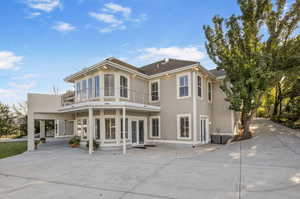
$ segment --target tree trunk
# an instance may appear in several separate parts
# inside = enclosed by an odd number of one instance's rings
[[[243,137],[247,138],[251,136],[250,127],[250,123],[252,119],[252,113],[249,117],[249,114],[244,112],[245,111],[242,111],[241,116],[241,124],[242,130],[241,128],[242,132],[242,137]]]
[[[274,106],[272,116],[277,116],[278,112],[279,100],[279,86],[278,83],[275,87],[275,95]]]

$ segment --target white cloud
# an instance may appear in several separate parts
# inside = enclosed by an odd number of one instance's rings
[[[39,16],[42,14],[39,12],[30,12],[32,13],[28,13],[30,14],[26,17],[24,18],[31,19]]]
[[[15,66],[22,61],[23,57],[14,55],[14,53],[9,51],[0,51],[0,70],[3,69],[14,69],[18,68]]]
[[[104,5],[104,6],[101,10],[101,12],[91,12],[90,11],[89,16],[94,18],[101,22],[105,23],[106,25],[105,27],[99,28],[99,32],[106,33],[111,32],[115,30],[123,30],[127,28],[127,24],[125,24],[129,22],[138,23],[144,21],[147,19],[147,15],[143,14],[135,18],[131,17],[132,10],[131,8],[122,6],[118,4],[112,3],[108,3]]]
[[[21,83],[11,82],[8,84],[12,87],[14,87],[18,89],[23,89],[27,90],[35,87],[36,86],[36,82],[32,81],[32,82]]]
[[[102,10],[102,11],[107,12],[117,13],[119,12],[123,14],[123,16],[128,17],[131,13],[132,12],[131,8],[127,7],[124,7],[120,5],[113,3],[109,3],[105,4],[103,9]]]
[[[56,8],[58,7],[62,8],[62,4],[61,4],[60,0],[26,0],[25,2],[27,5],[29,7],[36,10],[40,10],[46,12],[50,12]]]
[[[62,22],[57,22],[52,28],[60,32],[66,33],[69,32],[76,30],[76,29],[77,28],[72,25],[68,23]]]
[[[172,47],[160,48],[154,48],[156,47],[149,48],[145,48],[140,50],[141,54],[138,58],[138,59],[146,61],[150,61],[162,59],[167,58],[175,58],[179,59],[188,60],[198,61],[204,58],[205,57],[205,53],[199,50],[199,48],[195,47],[184,47],[170,46]]]
[[[39,76],[38,74],[28,73],[29,74],[25,74],[20,76],[16,76],[11,79],[13,79],[17,80],[26,79],[30,79],[35,78]]]
[[[88,14],[91,15],[89,16],[96,18],[98,20],[108,24],[116,24],[116,25],[124,23],[123,22],[123,21],[116,19],[114,15],[109,14],[99,13],[92,12]]]

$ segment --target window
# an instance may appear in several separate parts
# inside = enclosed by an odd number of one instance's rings
[[[105,74],[104,77],[104,95],[107,96],[114,96],[115,89],[115,85],[114,76],[113,74]]]
[[[191,137],[191,131],[190,127],[191,123],[190,120],[191,122],[191,116],[190,114],[186,114],[184,115],[178,115],[177,118],[177,130],[178,138],[181,139],[190,139]]]
[[[108,140],[114,140],[116,138],[115,131],[116,130],[115,127],[115,118],[105,118],[105,139]]]
[[[154,137],[159,138],[160,136],[160,118],[158,117],[154,117],[150,118],[150,129],[151,135],[150,137],[156,138]]]
[[[120,76],[120,96],[126,98],[128,98],[128,78],[124,76]]]
[[[87,88],[87,81],[86,80],[82,80],[82,98],[85,99],[86,98]]]
[[[95,139],[98,140],[100,139],[100,120],[101,119],[97,118],[95,120]]]
[[[87,119],[83,119],[82,122],[82,131],[81,138],[83,139],[87,139]]]
[[[202,77],[201,76],[197,76],[197,87],[198,97],[202,98]]]
[[[208,82],[208,101],[211,102],[212,100],[212,86],[211,82]]]
[[[81,84],[82,83],[78,82],[76,84],[76,96],[77,100],[80,100],[81,94]]]
[[[177,75],[177,97],[178,99],[182,98],[186,98],[191,96],[190,78],[190,73],[187,73],[183,74]]]
[[[125,121],[125,136],[128,140],[128,118],[126,118]],[[123,139],[123,118],[121,118],[121,139]]]
[[[160,83],[159,85],[159,80],[155,81],[150,83],[150,96],[151,94],[150,99],[150,101],[155,102],[155,101],[159,101],[159,95],[160,87],[159,89]]]
[[[93,78],[89,78],[88,81],[88,97],[89,99],[93,97]]]
[[[94,90],[94,95],[95,97],[99,97],[100,95],[100,80],[99,76],[95,76],[94,79],[94,85],[95,83]]]

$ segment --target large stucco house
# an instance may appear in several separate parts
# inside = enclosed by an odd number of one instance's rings
[[[136,67],[115,58],[108,58],[101,62],[68,76],[63,80],[74,85],[74,91],[70,91],[62,95],[34,94],[28,94],[28,150],[34,150],[34,120],[40,120],[40,137],[45,137],[45,121],[54,120],[55,124],[54,137],[63,137],[77,135],[84,141],[94,139],[99,142],[101,147],[110,147],[142,145],[149,143],[167,143],[195,145],[209,143],[212,135],[218,135],[230,137],[235,133],[235,113],[228,109],[229,105],[224,99],[225,95],[219,86],[226,75],[223,71],[213,70],[207,70],[198,62],[173,59],[166,59],[141,67]]]

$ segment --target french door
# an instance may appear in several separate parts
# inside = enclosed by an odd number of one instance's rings
[[[131,128],[132,144],[135,145],[143,145],[145,141],[145,119],[135,119],[131,120]]]
[[[200,116],[200,139],[201,143],[208,143],[209,141],[209,121],[208,116]]]

